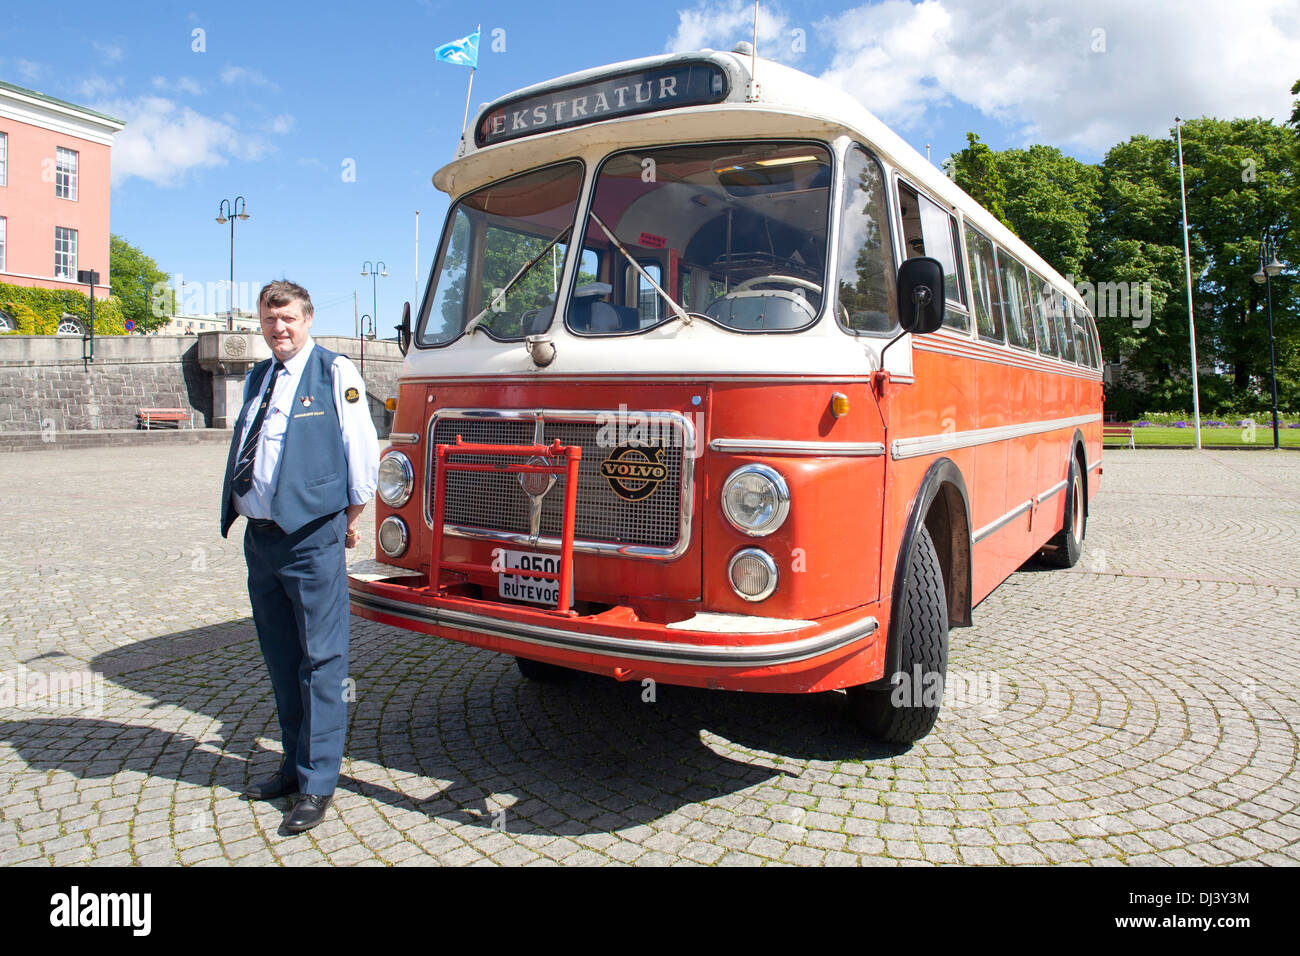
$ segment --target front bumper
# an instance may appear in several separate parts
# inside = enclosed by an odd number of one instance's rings
[[[877,618],[863,608],[815,621],[766,622],[750,618],[751,628],[741,628],[746,620],[734,615],[698,615],[689,621],[666,625],[640,620],[633,607],[619,606],[594,615],[563,617],[544,610],[453,596],[434,596],[421,588],[424,578],[407,578],[405,583],[349,577],[352,612],[359,617],[500,652],[627,680],[650,678],[670,684],[768,692],[811,692],[850,686],[876,679],[883,660],[883,642]]]

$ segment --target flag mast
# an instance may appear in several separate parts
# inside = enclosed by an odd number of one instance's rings
[[[475,63],[472,67],[468,85],[463,122],[462,123],[462,136],[464,135],[467,123],[469,105],[473,78],[476,71],[477,52],[476,50]],[[481,23],[476,26],[476,36],[481,36]]]

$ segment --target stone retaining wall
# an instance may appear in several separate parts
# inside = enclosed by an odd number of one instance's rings
[[[197,429],[213,425],[213,375],[199,364],[197,336],[104,336],[95,338],[93,362],[83,359],[83,340],[74,336],[31,336],[1,335],[0,340],[0,433],[62,433],[135,428],[137,410],[142,407],[174,407],[191,409]],[[383,406],[384,399],[394,395],[402,358],[394,342],[366,342],[365,373],[372,415],[381,438],[388,434],[392,416]],[[324,347],[345,354],[360,365],[359,339],[324,335],[316,340]]]

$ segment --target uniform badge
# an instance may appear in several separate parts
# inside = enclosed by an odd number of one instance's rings
[[[300,397],[300,402],[303,407],[310,407],[314,401],[314,397],[309,395]]]
[[[354,387],[350,387],[345,390],[344,396],[345,400],[350,403],[355,403],[359,401],[360,393],[358,389]]]

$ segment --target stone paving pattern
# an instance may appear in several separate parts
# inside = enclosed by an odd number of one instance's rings
[[[1284,452],[1106,451],[1102,495],[1094,502],[1083,561],[1068,572],[1027,565],[975,610],[975,627],[953,631],[951,671],[985,689],[984,699],[948,701],[933,734],[901,754],[865,742],[846,719],[843,695],[747,695],[659,686],[655,702],[642,702],[641,687],[585,676],[564,687],[525,682],[507,657],[354,619],[351,673],[358,683],[340,789],[324,824],[297,838],[278,832],[287,801],[248,803],[238,796],[249,779],[271,773],[280,759],[273,700],[249,617],[240,528],[225,542],[216,532],[222,445],[28,452],[0,456],[0,532],[8,579],[0,598],[0,672],[93,670],[105,675],[101,713],[52,711],[50,700],[0,710],[0,864],[549,864],[885,865],[936,863],[1293,864],[1300,860],[1297,759],[1300,682],[1300,456]],[[373,545],[371,509],[359,557]]]

